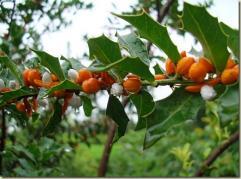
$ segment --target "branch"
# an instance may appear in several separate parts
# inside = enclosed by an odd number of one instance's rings
[[[3,152],[5,148],[6,131],[6,124],[5,113],[4,109],[1,110],[2,114],[1,129],[1,134],[0,149],[0,175],[4,174],[3,173]]]
[[[229,137],[229,139],[222,144],[220,146],[213,150],[213,151],[203,163],[199,170],[196,172],[194,176],[197,177],[203,176],[205,172],[205,169],[211,165],[221,154],[233,144],[239,140],[239,131],[237,131]]]
[[[99,166],[98,171],[98,177],[104,177],[106,174],[108,166],[109,161],[109,157],[111,153],[113,140],[115,135],[116,127],[117,127],[115,123],[111,121],[110,125],[109,126],[109,130],[106,143],[105,142],[105,146],[102,156]],[[128,99],[124,99],[126,100],[123,100],[123,106],[125,107],[127,104],[129,100]]]
[[[109,128],[107,140],[105,144],[105,147],[103,153],[102,158],[99,165],[98,172],[98,177],[104,177],[106,175],[109,159],[110,154],[112,149],[112,144],[116,129],[116,127],[115,123],[111,121],[109,125]]]
[[[156,0],[156,6],[157,16],[157,20],[160,24],[162,22],[164,18],[167,14],[172,4],[175,0],[167,0],[167,1],[162,7],[161,9],[161,7],[160,0]],[[150,51],[152,44],[150,41],[147,46],[148,53]]]
[[[157,15],[158,19],[157,19],[159,23],[161,23],[168,12],[171,6],[174,2],[176,0],[168,0],[162,7],[159,12],[158,17]]]
[[[9,28],[9,34],[10,34],[12,26],[13,17],[15,12],[16,4],[16,0],[13,0],[13,5],[12,12],[10,17]]]

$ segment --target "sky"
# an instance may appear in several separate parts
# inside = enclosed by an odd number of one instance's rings
[[[62,55],[76,58],[81,56],[84,52],[88,52],[87,44],[82,38],[83,35],[88,34],[89,37],[96,37],[100,35],[104,34],[108,35],[108,29],[105,27],[110,26],[110,24],[107,17],[113,17],[110,12],[120,13],[130,11],[130,5],[136,4],[136,0],[106,0],[102,1],[98,0],[86,0],[86,2],[93,2],[95,7],[91,10],[81,10],[74,16],[70,17],[73,21],[72,25],[58,32],[52,33],[47,33],[42,36],[42,40],[45,50],[52,54],[56,56]],[[220,21],[222,21],[227,24],[234,28],[238,28],[238,0],[214,0],[214,5],[209,11],[212,15],[218,17]],[[179,48],[183,48],[183,44],[187,50],[190,48],[190,43],[183,43],[186,40],[174,33],[171,37],[174,42],[176,43]],[[198,2],[203,2],[203,0],[188,0],[189,3],[195,4]],[[120,19],[118,22],[120,23],[120,26],[127,23]],[[67,45],[68,43],[71,51],[69,55]],[[112,4],[116,4],[116,9]],[[188,36],[188,42],[190,41]],[[112,30],[115,31],[115,29]]]

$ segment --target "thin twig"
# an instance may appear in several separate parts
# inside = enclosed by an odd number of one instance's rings
[[[232,135],[222,144],[215,149],[211,153],[203,163],[199,170],[196,172],[194,176],[197,177],[203,176],[205,172],[205,168],[206,170],[219,156],[233,144],[239,140],[239,131],[237,131]]]
[[[115,123],[111,121],[111,122],[109,126],[109,130],[107,138],[105,145],[105,146],[102,156],[99,166],[98,171],[98,177],[104,177],[106,174],[108,168],[109,158],[111,153],[113,140],[115,135],[116,127],[117,127]],[[125,107],[128,103],[128,98],[124,100],[123,101],[123,107]]]
[[[13,19],[15,11],[16,5],[16,0],[13,0],[13,5],[12,12],[10,17],[9,28],[9,34],[10,34],[12,26]]]
[[[6,133],[6,124],[5,113],[4,109],[1,110],[2,114],[1,129],[1,134],[0,149],[0,175],[4,174],[3,173],[3,153],[5,149],[5,145]]]

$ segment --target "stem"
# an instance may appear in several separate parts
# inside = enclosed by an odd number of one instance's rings
[[[112,146],[113,141],[116,129],[116,125],[115,123],[111,121],[110,125],[109,126],[109,130],[107,138],[105,145],[105,146],[102,156],[99,166],[98,171],[98,177],[104,177],[106,174],[108,166],[110,154],[111,154]],[[129,100],[128,99],[124,99],[126,100],[123,100],[123,106],[125,107],[127,105]]]
[[[5,112],[3,108],[2,110],[2,114],[1,129],[1,136],[0,151],[0,175],[4,174],[3,173],[3,154],[5,147],[6,131],[6,125]]]
[[[114,62],[106,66],[101,68],[102,67],[98,68],[89,68],[90,71],[94,72],[98,72],[107,71],[112,68],[116,65],[117,65],[126,59],[127,58],[121,58],[121,59]]]
[[[16,4],[16,0],[13,0],[13,5],[12,12],[10,17],[9,28],[9,35],[11,32],[12,24],[13,18],[15,11]]]
[[[109,158],[112,148],[112,142],[115,134],[116,128],[116,127],[115,123],[111,121],[110,125],[109,126],[109,130],[107,140],[105,144],[105,147],[103,153],[102,158],[99,165],[98,173],[98,177],[104,177],[106,175],[108,164]]]
[[[175,84],[188,85],[197,84],[193,81],[188,80],[182,81],[184,80],[170,79],[165,79],[161,80],[155,80],[154,82],[142,81],[142,85],[158,86],[159,85],[170,85]]]
[[[194,176],[196,177],[203,176],[205,172],[205,169],[209,167],[219,156],[233,144],[239,140],[239,131],[236,131],[235,133],[230,136],[227,140],[228,141],[226,141],[215,149],[211,153],[203,163],[200,168],[195,174]]]
[[[168,12],[171,6],[174,2],[176,0],[168,0],[162,7],[160,10],[158,18],[158,21],[159,23],[162,22],[165,16]]]

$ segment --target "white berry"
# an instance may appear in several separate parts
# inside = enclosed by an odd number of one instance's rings
[[[46,72],[44,72],[42,76],[42,80],[44,83],[48,83],[52,82],[52,79],[50,73]]]
[[[214,98],[217,94],[213,87],[208,85],[204,85],[204,87],[203,85],[200,91],[201,95],[204,100],[210,100]]]
[[[73,69],[69,69],[68,72],[68,78],[72,81],[77,81],[79,75],[77,71]]]
[[[82,104],[81,98],[75,94],[74,93],[70,101],[69,102],[70,106],[72,106],[74,108],[79,108]]]
[[[112,84],[111,89],[110,93],[111,91],[111,95],[112,94],[116,96],[119,96],[123,94],[123,86],[117,83],[113,83],[115,84]]]
[[[5,84],[3,80],[1,78],[0,81],[0,89],[4,88],[5,86]]]
[[[19,84],[14,80],[10,80],[9,82],[9,86],[11,89],[15,89],[19,87]]]

